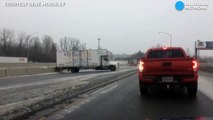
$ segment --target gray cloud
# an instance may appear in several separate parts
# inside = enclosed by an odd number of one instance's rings
[[[0,27],[5,27],[19,31],[25,31],[28,33],[39,32],[39,35],[47,34],[52,35],[56,42],[62,37],[67,36],[75,37],[86,43],[89,48],[97,48],[97,38],[101,37],[101,45],[115,53],[132,53],[140,50],[144,51],[150,47],[159,43],[163,45],[169,45],[169,36],[157,33],[161,31],[171,33],[173,36],[173,46],[181,46],[185,48],[190,48],[191,52],[193,52],[194,43],[197,39],[210,41],[213,40],[212,29],[213,31],[213,15],[212,17],[213,9],[213,0],[201,0],[209,3],[208,10],[198,11],[182,11],[180,12],[175,10],[175,4],[176,0],[44,0],[5,0],[1,0],[0,15]],[[63,2],[67,5],[63,7],[5,7],[4,2]],[[204,52],[204,54],[208,54],[210,52]],[[186,0],[183,2],[187,2],[190,0]]]

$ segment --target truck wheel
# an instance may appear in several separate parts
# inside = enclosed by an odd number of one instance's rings
[[[148,88],[149,88],[147,84],[143,83],[140,81],[139,80],[139,84],[141,96],[146,95],[148,95]]]
[[[80,69],[78,68],[71,68],[71,72],[74,73],[78,73]]]
[[[109,67],[110,71],[115,71],[116,69],[116,67],[115,66],[111,66]]]
[[[188,85],[187,86],[187,90],[188,96],[193,97],[195,97],[197,92],[197,82],[193,83],[192,83]]]
[[[76,68],[75,72],[78,73],[79,73],[79,70],[81,69],[77,68]]]
[[[71,73],[75,73],[75,69],[73,67],[71,70]]]

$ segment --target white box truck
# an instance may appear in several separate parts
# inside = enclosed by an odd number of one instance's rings
[[[66,69],[70,70],[72,73],[76,73],[79,72],[80,69],[86,69],[105,70],[109,70],[114,71],[119,67],[119,63],[114,61],[112,61],[112,53],[109,51],[105,49],[92,49],[90,50],[85,50],[71,51],[67,51],[57,50],[57,60],[56,58],[57,66],[57,70],[61,70]]]

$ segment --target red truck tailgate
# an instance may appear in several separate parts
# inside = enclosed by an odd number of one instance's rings
[[[146,59],[143,60],[144,64],[144,69],[143,74],[146,75],[178,75],[188,75],[193,74],[192,61],[194,59],[190,58],[166,58],[164,59],[150,59],[146,60]]]

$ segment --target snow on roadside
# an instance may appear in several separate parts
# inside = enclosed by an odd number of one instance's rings
[[[94,74],[78,76],[74,77],[68,77],[57,79],[53,79],[47,80],[40,82],[34,83],[28,84],[30,83],[25,84],[9,86],[0,88],[0,95],[1,93],[0,100],[0,118],[1,116],[1,115],[11,111],[12,109],[20,110],[27,107],[33,105],[31,104],[36,104],[49,98],[60,95],[60,94],[64,94],[68,91],[71,91],[77,87],[84,84],[88,84],[90,82],[85,80],[90,79],[96,77],[100,75],[107,75],[125,72],[133,70],[134,69],[123,69],[125,70],[121,70],[114,72],[106,72]]]

